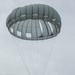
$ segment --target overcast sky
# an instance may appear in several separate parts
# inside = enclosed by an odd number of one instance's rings
[[[0,0],[0,75],[29,75],[28,72],[29,70],[30,74],[31,75],[63,75],[75,75],[75,0]],[[61,31],[59,35],[56,37],[55,38],[37,42],[36,40],[35,42],[29,41],[22,41],[12,36],[11,35],[8,31],[6,27],[6,19],[9,14],[14,8],[24,6],[30,4],[34,4],[34,3],[38,4],[38,3],[50,5],[51,6],[57,10],[61,17],[62,23]]]

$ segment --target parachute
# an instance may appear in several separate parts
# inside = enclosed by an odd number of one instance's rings
[[[57,35],[60,31],[61,26],[61,22],[60,17],[56,10],[51,7],[47,5],[39,4],[33,4],[35,5],[30,5],[22,7],[17,8],[13,10],[9,16],[8,16],[6,24],[8,29],[10,33],[16,37],[26,40],[37,40],[51,38]]]
[[[19,7],[14,9],[9,15],[7,18],[6,23],[6,25],[9,31],[13,36],[17,37],[17,39],[20,38],[21,40],[20,40],[23,47],[23,44],[25,47],[26,43],[25,46],[24,43],[26,41],[22,41],[25,40],[43,40],[52,38],[56,36],[60,33],[61,27],[61,19],[58,13],[55,9],[50,6],[43,4],[35,4],[31,5],[27,5],[23,7]],[[36,53],[31,55],[34,55],[34,60],[35,58],[34,62],[37,61],[36,67],[33,68],[33,71],[31,67],[32,72],[34,73],[28,73],[30,74],[29,75],[33,74],[31,75],[43,75],[44,69],[43,71],[43,67],[46,63],[47,65],[48,60],[44,61],[46,60],[43,60],[48,58],[44,56],[46,55],[44,54],[49,55],[50,55],[50,52],[48,48],[45,49],[47,50],[43,50],[42,47],[39,51],[40,46],[39,48],[38,46],[38,50],[34,49],[34,50],[32,49],[31,51],[29,47],[29,50],[27,47],[26,51],[24,47],[23,50],[25,50],[26,53],[28,50],[32,53],[32,50],[34,51],[33,53]],[[41,71],[39,67],[39,69],[37,69],[37,64],[40,64],[36,59],[37,59],[36,55],[37,55],[38,52],[38,56],[40,60],[41,61],[44,63],[41,63]],[[35,46],[36,47],[39,45],[35,42],[36,43]],[[43,55],[41,56],[44,58],[39,57],[39,55]],[[33,44],[34,44],[34,42],[30,42]],[[22,48],[19,50],[22,51]],[[29,44],[28,42],[27,46]],[[50,43],[46,44],[49,46],[48,44]],[[23,62],[26,63],[26,62],[27,61]],[[42,42],[41,44],[43,44]],[[41,54],[40,53],[41,50]],[[33,64],[32,62],[31,64]],[[29,63],[28,65],[30,65]],[[27,71],[29,72],[29,70]],[[43,45],[42,46],[43,48]],[[40,68],[40,65],[39,66]]]

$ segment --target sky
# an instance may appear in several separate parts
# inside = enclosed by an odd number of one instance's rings
[[[0,75],[36,75],[34,74],[39,75],[75,75],[75,34],[75,15],[75,0],[0,0]],[[25,41],[18,39],[11,35],[7,29],[6,24],[6,19],[7,17],[14,8],[21,7],[30,4],[40,4],[38,3],[42,4],[46,4],[51,6],[57,10],[61,17],[62,24],[61,31],[59,35],[51,39],[46,40],[42,41]]]

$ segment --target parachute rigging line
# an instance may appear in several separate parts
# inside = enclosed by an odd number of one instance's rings
[[[29,69],[25,60],[25,57],[22,51],[22,48],[20,43],[18,39],[18,41],[13,38],[11,34],[11,39],[12,37],[13,42],[15,45],[15,47],[18,52],[23,63],[25,68],[26,68],[27,71],[29,75],[31,75]],[[17,43],[16,44],[16,42],[17,42]]]

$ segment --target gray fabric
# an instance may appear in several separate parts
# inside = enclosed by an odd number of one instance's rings
[[[32,5],[29,5],[22,7],[17,8],[12,11],[9,15],[6,21],[6,25],[10,33],[16,37],[18,37],[22,39],[33,40],[47,39],[50,38],[54,37],[59,34],[61,27],[61,20],[59,15],[57,11],[53,8],[47,5],[41,4],[36,4]],[[11,27],[13,30],[13,32],[11,32]],[[41,23],[41,28],[40,26]],[[42,31],[41,29],[42,27]],[[50,24],[52,25],[49,25]]]

